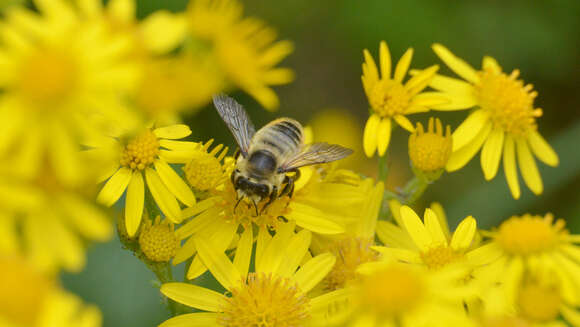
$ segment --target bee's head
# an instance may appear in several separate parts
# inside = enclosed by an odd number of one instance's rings
[[[270,188],[265,184],[256,182],[238,173],[233,179],[233,187],[237,190],[239,195],[243,195],[247,197],[257,196],[261,199],[268,197],[270,192]]]

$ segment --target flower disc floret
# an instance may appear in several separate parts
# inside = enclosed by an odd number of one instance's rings
[[[363,263],[369,262],[377,260],[378,256],[377,252],[371,249],[373,242],[369,239],[357,237],[349,237],[337,242],[330,248],[330,252],[337,258],[335,264],[323,282],[326,290],[333,290],[343,288],[349,282],[354,280],[357,276],[356,269]]]
[[[369,96],[369,102],[372,108],[382,117],[392,117],[399,114],[404,114],[409,104],[411,96],[400,82],[388,79],[383,79],[374,85]]]
[[[150,220],[145,224],[139,236],[139,243],[141,250],[149,260],[156,262],[166,262],[170,260],[175,256],[178,246],[178,240],[174,232],[173,225],[167,222],[160,223],[159,217],[158,217],[153,225]]]
[[[247,281],[240,286],[231,290],[232,296],[227,298],[222,313],[219,314],[217,322],[221,325],[230,327],[241,326],[280,327],[302,326],[308,318],[310,309],[309,298],[299,290],[296,284],[289,279],[262,273],[249,273]]]
[[[524,85],[524,81],[516,79],[519,75],[519,70],[513,70],[510,75],[490,69],[477,72],[481,80],[475,86],[475,90],[480,106],[490,114],[490,118],[496,126],[513,135],[526,136],[528,131],[537,129],[536,119],[542,115],[542,109],[534,109],[533,102],[537,95],[537,91],[532,91],[532,84]]]
[[[418,123],[415,132],[409,137],[409,155],[414,167],[425,172],[433,172],[444,168],[450,158],[452,151],[452,142],[450,126],[447,125],[444,134],[441,120],[430,118],[427,131],[425,131],[421,123]]]
[[[152,164],[155,160],[159,153],[159,142],[154,133],[150,130],[146,130],[141,134],[129,141],[123,150],[120,162],[122,166],[128,167],[134,170],[143,170]]]
[[[212,149],[214,150],[208,151],[213,141],[213,139],[207,142],[198,150],[193,153],[189,162],[183,168],[187,181],[195,190],[206,191],[214,188],[223,182],[227,177],[226,170],[222,162],[228,151],[228,147],[224,147],[221,143]]]
[[[515,255],[530,255],[535,254],[552,249],[568,232],[564,229],[565,223],[563,220],[557,220],[555,224],[552,224],[553,220],[553,215],[549,214],[544,217],[527,214],[522,216],[513,216],[500,225],[496,238],[497,241],[506,252]]]
[[[463,253],[455,250],[449,246],[445,245],[441,245],[420,253],[421,261],[430,269],[439,269],[447,265],[457,261],[464,257]]]

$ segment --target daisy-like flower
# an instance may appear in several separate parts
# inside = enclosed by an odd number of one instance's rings
[[[126,190],[125,217],[125,224],[129,238],[134,236],[139,227],[143,214],[145,195],[145,182],[154,200],[163,213],[174,223],[180,223],[182,219],[181,209],[178,200],[187,206],[192,206],[197,202],[193,192],[169,164],[182,162],[186,160],[187,156],[198,144],[192,142],[176,141],[191,134],[189,127],[185,125],[173,125],[152,129],[148,128],[133,136],[108,137],[92,140],[90,145],[94,148],[86,153],[97,160],[103,161],[103,171],[101,180],[107,180],[97,197],[97,201],[107,206],[111,206],[116,203]]]
[[[228,292],[223,294],[195,285],[184,283],[168,283],[161,286],[161,293],[174,300],[204,312],[181,315],[170,319],[159,325],[163,327],[186,325],[221,326],[326,326],[326,307],[344,294],[342,290],[312,298],[308,293],[320,282],[333,266],[335,259],[330,253],[324,253],[308,260],[302,261],[307,255],[311,237],[311,232],[303,230],[295,235],[294,227],[289,225],[272,237],[265,230],[261,231],[256,243],[255,272],[249,272],[250,260],[253,243],[252,230],[246,229],[242,235],[232,263],[225,253],[216,250],[209,241],[201,238],[196,240],[196,247],[202,259],[214,276]]]
[[[386,41],[381,41],[380,46],[380,75],[375,62],[368,50],[364,50],[365,63],[361,66],[363,70],[362,81],[363,87],[368,99],[372,113],[365,126],[363,140],[365,154],[370,158],[377,150],[380,157],[384,155],[389,145],[393,119],[402,127],[409,131],[414,131],[413,125],[405,116],[409,114],[428,111],[433,105],[444,103],[448,101],[445,97],[435,94],[420,94],[428,85],[438,69],[438,65],[433,65],[407,81],[403,83],[412,59],[413,49],[408,49],[398,62],[393,75],[391,75],[391,58]]]
[[[375,230],[383,197],[384,187],[382,181],[374,185],[373,179],[365,179],[360,186],[367,195],[367,200],[353,208],[360,213],[358,218],[353,222],[345,226],[345,233],[334,235],[323,235],[315,234],[312,242],[311,249],[313,253],[322,253],[328,251],[336,257],[336,262],[332,269],[320,285],[321,292],[343,288],[347,285],[355,280],[357,276],[356,270],[362,263],[374,261],[378,259],[377,252],[371,248],[375,243]]]
[[[10,7],[4,14],[0,27],[0,34],[3,40],[0,46],[0,90],[0,120],[10,122],[0,133],[0,155],[14,148],[25,148],[31,155],[29,160],[15,163],[22,170],[33,176],[40,171],[47,160],[61,181],[72,184],[78,182],[83,174],[83,166],[79,154],[79,139],[91,125],[87,117],[98,116],[117,117],[120,121],[129,124],[134,120],[126,111],[121,100],[134,86],[137,75],[136,67],[125,59],[129,49],[127,40],[121,37],[109,37],[98,24],[83,23],[69,2],[61,0],[35,2],[38,13],[19,6]]]
[[[451,236],[445,218],[439,216],[430,208],[425,209],[424,222],[409,206],[401,206],[400,213],[401,226],[408,234],[413,244],[402,244],[399,238],[387,233],[379,233],[379,239],[388,246],[376,246],[374,249],[387,256],[404,262],[421,265],[433,270],[439,269],[453,263],[466,263],[466,258],[472,250],[476,232],[476,220],[470,216],[465,218]],[[382,225],[391,224],[387,222],[381,222]],[[383,229],[389,229],[383,225]]]
[[[434,108],[440,110],[459,110],[474,107],[476,108],[462,124],[453,132],[453,154],[447,165],[448,172],[458,170],[470,161],[481,148],[481,164],[485,179],[490,181],[497,173],[500,161],[503,156],[503,165],[508,185],[514,198],[519,198],[521,193],[516,168],[516,157],[525,183],[534,194],[542,194],[543,184],[534,157],[551,166],[557,166],[559,162],[558,156],[538,131],[537,120],[542,114],[542,110],[534,107],[534,100],[537,95],[530,84],[525,85],[522,80],[518,80],[519,70],[514,70],[509,75],[503,72],[496,60],[490,57],[483,57],[482,70],[477,70],[453,54],[441,44],[433,44],[433,50],[449,67],[466,81],[438,75],[431,81],[430,86],[448,95],[451,102]]]
[[[139,235],[139,247],[147,259],[154,262],[168,262],[175,256],[176,252],[180,245],[174,231],[174,225],[167,220],[161,221],[160,216],[157,216],[153,222],[149,219],[147,219],[141,228]]]
[[[197,191],[208,191],[216,189],[220,185],[227,181],[230,177],[233,160],[227,165],[224,160],[229,148],[220,144],[216,146],[210,151],[209,150],[214,140],[211,139],[193,152],[188,161],[183,168],[187,181],[192,188]]]
[[[553,272],[553,279],[563,291],[569,292],[572,290],[576,291],[580,281],[580,276],[578,272],[580,268],[580,261],[578,255],[580,248],[577,244],[580,239],[578,235],[570,235],[565,228],[565,222],[561,219],[554,221],[554,216],[550,214],[539,216],[527,214],[521,216],[513,216],[505,221],[495,230],[487,233],[491,241],[468,254],[469,260],[481,266],[475,273],[482,279],[493,280],[502,285],[508,303],[515,303],[519,286],[525,279],[525,271],[548,271]],[[580,304],[578,292],[575,298],[575,304]]]
[[[408,146],[408,150],[413,169],[416,175],[422,176],[430,181],[438,179],[442,173],[451,155],[452,149],[452,145],[451,130],[449,125],[446,126],[444,134],[443,129],[443,125],[439,119],[430,118],[426,131],[421,123],[417,123],[417,129],[413,132],[409,138]]]
[[[462,300],[472,296],[473,290],[470,286],[458,285],[457,279],[466,274],[465,270],[451,266],[441,270],[428,272],[424,267],[415,266],[393,262],[371,262],[362,265],[359,270],[362,276],[358,284],[354,289],[349,311],[351,312],[344,326],[363,326],[367,327],[382,326],[399,326],[403,327],[426,326],[473,326],[463,310]]]
[[[0,256],[18,251],[34,264],[43,270],[54,272],[61,268],[76,272],[80,271],[85,265],[85,251],[87,241],[105,242],[109,240],[113,234],[112,224],[104,212],[93,201],[96,190],[92,180],[74,188],[60,182],[52,170],[48,169],[40,174],[35,180],[29,180],[21,177],[16,173],[6,174],[0,177]],[[6,172],[8,168],[1,169]]]
[[[78,326],[99,327],[102,323],[102,315],[96,306],[84,304],[80,298],[65,291],[52,276],[37,270],[34,266],[17,256],[0,256],[0,263],[0,314],[0,324],[4,327],[47,327],[51,326],[74,327]]]
[[[183,210],[183,218],[193,217],[190,221],[182,225],[176,232],[180,239],[188,239],[173,260],[173,264],[177,264],[196,254],[195,239],[199,237],[210,239],[217,251],[225,251],[235,238],[240,227],[244,229],[252,229],[254,225],[260,230],[264,232],[270,229],[276,230],[281,227],[286,225],[286,221],[294,223],[301,228],[320,234],[339,234],[345,231],[344,226],[348,223],[352,223],[361,214],[352,208],[359,208],[358,204],[364,202],[368,192],[362,192],[359,186],[342,183],[335,173],[320,170],[316,171],[310,170],[311,176],[303,175],[297,184],[292,198],[285,196],[278,198],[263,211],[256,214],[256,208],[251,204],[244,201],[239,203],[237,194],[229,178],[213,192],[211,196],[193,206]],[[186,276],[191,279],[200,275],[207,269],[199,257],[195,256]],[[265,199],[256,206],[261,209],[269,199]],[[216,178],[221,178],[221,171],[216,170]]]
[[[186,15],[187,17],[189,31],[194,37],[208,41],[214,40],[223,34],[228,33],[234,24],[241,20],[243,12],[243,6],[238,0],[194,0],[189,2]]]

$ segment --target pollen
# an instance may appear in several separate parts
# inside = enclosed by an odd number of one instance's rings
[[[379,314],[391,317],[400,315],[414,309],[421,301],[425,292],[425,286],[423,281],[416,272],[399,265],[392,265],[382,270],[376,272],[363,280],[360,290],[359,298],[363,307],[376,311]]]
[[[531,255],[546,251],[551,249],[558,244],[562,237],[568,234],[563,220],[558,220],[553,224],[554,215],[548,214],[544,217],[527,214],[522,216],[513,216],[501,224],[496,236],[496,240],[505,251],[513,255]]]
[[[153,163],[159,152],[159,141],[153,132],[149,129],[128,142],[122,153],[120,163],[124,166],[136,170],[143,170]]]
[[[442,124],[439,119],[430,118],[427,131],[425,131],[422,124],[418,123],[415,132],[410,136],[408,144],[409,152],[409,156],[414,167],[424,172],[434,172],[444,168],[452,153],[452,148],[451,127],[447,125],[444,133]]]
[[[521,289],[518,298],[518,303],[521,315],[529,319],[538,322],[545,322],[555,320],[559,315],[560,307],[562,299],[557,288],[553,286],[543,285],[536,282],[526,282]]]
[[[2,292],[0,296],[0,317],[7,320],[8,325],[29,326],[35,326],[47,298],[55,286],[53,282],[21,260],[3,257],[0,261],[0,288]]]
[[[231,291],[231,297],[227,298],[225,305],[217,320],[220,325],[231,327],[251,326],[268,327],[280,327],[303,326],[309,317],[310,304],[307,296],[301,292],[295,283],[289,279],[262,273],[250,273],[245,283]]]
[[[348,283],[354,280],[357,276],[356,270],[360,264],[377,260],[378,256],[376,252],[371,249],[372,244],[373,246],[372,240],[368,239],[349,237],[335,243],[329,250],[336,256],[336,262],[333,268],[324,280],[325,289],[330,291],[342,288]]]
[[[18,85],[20,92],[22,92],[25,98],[42,104],[59,102],[68,97],[72,92],[77,83],[77,64],[65,53],[55,50],[39,51],[33,54],[24,61],[20,73]]]
[[[207,142],[197,151],[193,154],[191,159],[183,168],[186,178],[190,185],[196,190],[205,191],[212,189],[223,182],[226,177],[225,172],[226,170],[222,164],[222,160],[223,160],[228,151],[228,147],[224,147],[221,143],[208,152],[209,148],[213,142],[213,139]]]
[[[389,79],[383,79],[374,85],[368,96],[372,108],[382,117],[392,117],[399,114],[404,114],[409,105],[411,97],[402,84],[396,81]]]
[[[155,262],[166,262],[170,260],[175,256],[178,246],[178,240],[175,234],[173,225],[166,220],[164,222],[160,222],[160,217],[158,216],[153,224],[148,219],[143,227],[139,236],[139,243],[141,250],[148,259]]]
[[[420,255],[423,262],[429,269],[439,269],[462,258],[463,258],[463,254],[458,252],[454,250],[450,247],[446,245],[442,245],[430,249],[427,251],[421,253]]]
[[[509,75],[488,70],[479,72],[480,78],[480,82],[475,86],[476,92],[481,108],[489,113],[491,119],[496,127],[501,128],[512,135],[523,136],[529,131],[537,129],[536,119],[542,115],[542,110],[533,108],[533,103],[537,93],[531,84],[524,85],[523,81],[517,79],[519,75],[519,70],[515,70]]]

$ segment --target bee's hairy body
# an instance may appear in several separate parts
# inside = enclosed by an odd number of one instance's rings
[[[290,118],[281,118],[273,121],[258,130],[251,140],[247,157],[238,156],[236,164],[236,168],[232,174],[232,181],[238,193],[238,198],[246,197],[257,203],[267,197],[275,198],[286,194],[291,194],[293,184],[282,189],[282,184],[292,183],[285,173],[278,172],[279,165],[300,152],[303,145],[303,129],[300,123]]]

